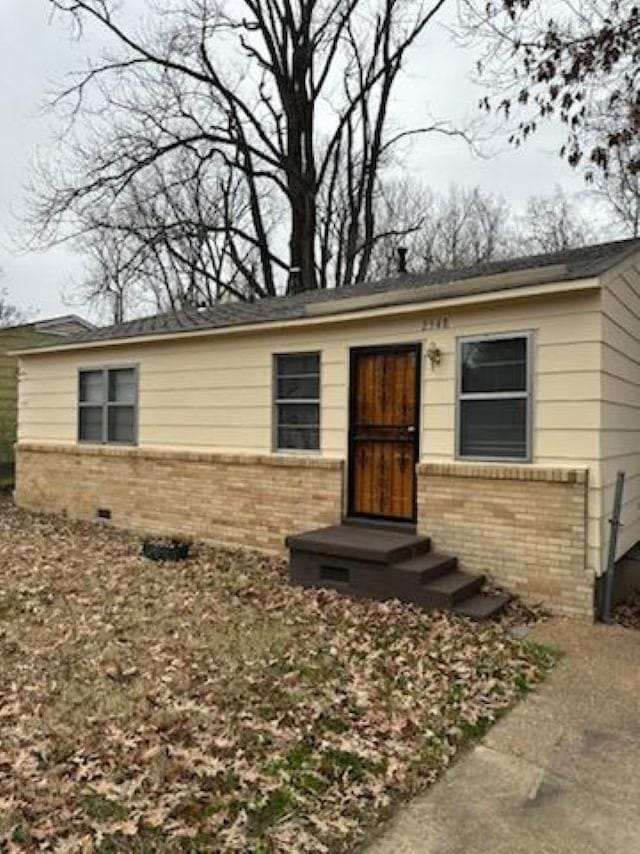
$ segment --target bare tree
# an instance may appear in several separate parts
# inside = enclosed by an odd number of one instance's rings
[[[170,281],[168,294],[198,293],[204,300],[216,299],[220,273],[225,295],[252,297],[310,289],[349,284],[366,278],[379,233],[375,220],[381,173],[397,145],[420,133],[457,133],[439,122],[388,133],[390,98],[408,51],[443,6],[446,0],[265,0],[190,0],[157,10],[145,31],[126,27],[110,0],[48,0],[51,7],[81,30],[89,22],[110,36],[115,47],[78,75],[60,93],[55,105],[71,118],[73,133],[67,132],[63,168],[43,167],[33,213],[43,242],[112,231],[129,242],[123,254],[131,271],[140,261],[157,267]],[[185,183],[192,194],[185,208]],[[196,283],[184,284],[192,273]]]
[[[558,186],[552,196],[534,196],[528,200],[525,213],[519,220],[518,226],[519,240],[523,253],[548,253],[559,252],[593,242],[598,238],[592,227],[580,213],[575,204],[568,199]]]
[[[76,302],[89,304],[98,312],[106,308],[108,319],[114,323],[122,323],[131,308],[136,312],[144,306],[146,294],[139,294],[139,282],[140,264],[134,253],[130,250],[127,238],[107,229],[94,228],[76,242],[76,248],[83,260],[83,272],[81,281],[72,283],[65,296],[70,303]]]
[[[587,166],[588,176],[600,169],[606,171],[617,158],[631,174],[640,172],[640,8],[635,0],[564,0],[551,4],[537,0],[463,0],[463,22],[473,41],[482,40],[483,54],[479,66],[480,76],[492,93],[481,102],[484,108],[517,120],[511,134],[511,141],[520,146],[548,119],[558,119],[566,129],[566,140],[560,152],[572,166]]]
[[[629,169],[622,153],[618,151],[615,159],[611,160],[606,173],[602,173],[594,176],[592,194],[597,199],[604,202],[605,206],[624,235],[636,238],[640,237],[640,172],[633,172]]]
[[[12,326],[20,324],[24,322],[26,318],[25,312],[10,302],[8,292],[6,288],[0,288],[0,328]]]
[[[250,205],[239,177],[231,172],[208,174],[207,163],[195,163],[188,153],[179,160],[148,170],[144,184],[135,178],[111,204],[88,209],[83,213],[82,234],[75,240],[75,246],[85,260],[84,276],[75,290],[94,304],[109,303],[117,323],[127,313],[146,307],[160,311],[183,308],[188,305],[206,305],[229,298],[245,299],[266,295],[255,273],[260,261],[258,248],[250,241],[237,239],[250,220]]]
[[[455,269],[497,259],[507,251],[509,210],[504,200],[490,193],[482,192],[478,187],[466,190],[452,185],[447,196],[442,198],[436,208],[434,216],[427,229],[427,240],[424,253],[427,268],[444,268]]]
[[[378,275],[388,275],[397,270],[397,251],[400,246],[406,248],[412,269],[419,271],[446,269],[458,269],[493,260],[508,254],[512,241],[510,211],[504,199],[483,191],[478,187],[467,189],[453,184],[446,195],[439,195],[424,187],[404,179],[386,185],[379,203],[380,210],[377,217],[383,236],[376,247],[373,268]]]
[[[399,263],[398,251],[404,248],[412,270],[424,268],[424,232],[427,223],[434,214],[436,199],[435,194],[428,188],[419,182],[406,178],[384,181],[377,202],[376,218],[381,236],[373,250],[371,264],[371,275],[380,278],[397,274]]]
[[[529,197],[523,214],[511,208],[504,199],[478,187],[468,189],[453,183],[446,194],[439,194],[413,181],[403,180],[386,183],[377,218],[382,230],[388,227],[388,235],[377,244],[372,263],[372,274],[382,278],[398,272],[398,248],[405,247],[410,270],[416,273],[443,270],[457,270],[509,257],[560,251],[594,242],[606,232],[604,226],[599,230],[591,225],[590,219],[557,187],[552,195]]]

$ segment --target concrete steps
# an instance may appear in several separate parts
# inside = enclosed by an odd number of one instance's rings
[[[486,578],[459,570],[456,557],[431,551],[430,539],[397,526],[353,524],[348,523],[307,532],[287,538],[286,544],[290,551],[290,572],[292,580],[304,586],[332,588],[353,595],[384,600],[394,598],[419,605],[427,610],[446,609],[480,620],[493,616],[505,606],[508,597],[487,595],[480,593]]]

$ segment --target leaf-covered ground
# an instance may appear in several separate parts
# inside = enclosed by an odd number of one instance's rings
[[[613,622],[625,627],[640,630],[640,591],[637,591],[623,602],[619,603],[613,610]]]
[[[411,607],[351,600],[326,592],[289,587],[282,561],[254,554],[204,548],[184,564],[159,566],[140,558],[136,538],[105,528],[20,512],[0,497],[0,847],[12,851],[348,851],[400,799],[431,783],[464,744],[480,733],[542,675],[551,662],[544,650],[514,640],[498,625],[477,627],[459,617],[425,614]]]

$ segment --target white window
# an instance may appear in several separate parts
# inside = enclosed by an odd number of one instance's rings
[[[137,369],[132,367],[102,368],[79,371],[78,416],[78,441],[83,442],[96,443],[135,444],[137,429]]]
[[[458,347],[457,454],[462,458],[531,460],[531,334],[525,333],[488,337],[459,339]]]
[[[276,450],[320,450],[320,353],[315,353],[276,354],[274,364],[274,406],[275,428],[274,444]]]

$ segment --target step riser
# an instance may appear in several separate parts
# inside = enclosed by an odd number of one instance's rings
[[[337,582],[324,581],[320,584],[303,581],[297,581],[299,585],[306,588],[323,589],[330,589],[347,596],[352,596],[356,598],[380,601],[384,601],[397,600],[407,604],[417,605],[425,610],[433,610],[420,602],[414,592],[409,591],[397,590],[393,593],[390,593],[389,588],[379,589],[364,587],[358,587],[351,585],[347,585]]]
[[[305,553],[292,552],[290,564],[291,576],[293,580],[306,586],[329,586],[339,589],[348,589],[361,595],[370,595],[385,598],[403,598],[410,597],[409,601],[421,602],[424,583],[419,574],[401,572],[388,565],[357,563],[348,559],[331,556],[310,555]]]
[[[490,596],[481,594],[468,599],[454,607],[454,612],[477,621],[483,621],[498,616],[504,609],[508,603],[510,597],[502,595],[497,595]]]
[[[484,577],[479,576],[462,587],[454,591],[447,593],[425,590],[423,591],[425,607],[438,609],[449,609],[462,602],[480,591],[484,583]]]
[[[419,584],[424,585],[457,570],[457,558],[444,558],[436,564],[427,567],[418,572],[414,570],[410,572],[403,569],[402,565],[394,564],[389,569],[395,573],[410,575],[415,575],[419,580]]]
[[[389,556],[388,563],[391,564],[398,563],[404,560],[407,560],[420,555],[429,553],[431,549],[431,544],[429,539],[426,538],[422,541],[417,543],[412,546],[400,549],[391,556]]]
[[[295,578],[292,574],[292,580],[304,587],[331,589],[343,594],[360,598],[380,601],[397,600],[409,604],[414,604],[427,611],[444,610],[455,610],[460,606],[447,600],[446,596],[427,596],[421,588],[404,588],[400,586],[391,588],[388,584],[370,584],[360,579],[351,578],[349,583],[325,579],[317,580],[305,575],[301,578]]]

